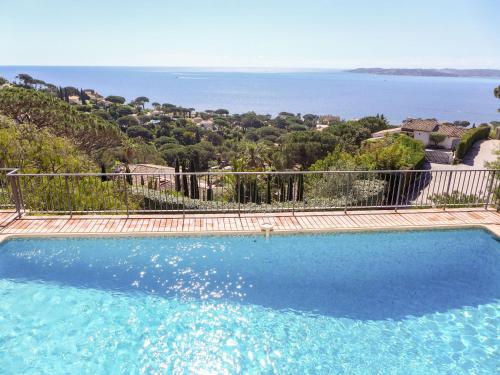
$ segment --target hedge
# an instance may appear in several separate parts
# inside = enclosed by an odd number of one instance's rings
[[[455,156],[455,160],[462,160],[474,143],[479,140],[488,138],[490,131],[490,126],[482,125],[478,127],[471,129],[464,133],[456,149]]]

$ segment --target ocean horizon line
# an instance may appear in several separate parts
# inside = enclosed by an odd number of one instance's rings
[[[408,66],[400,67],[391,66],[387,67],[375,65],[369,66],[341,67],[273,67],[251,66],[200,66],[186,65],[182,66],[176,65],[104,65],[99,64],[93,65],[62,65],[40,64],[0,64],[0,67],[11,67],[28,68],[32,67],[51,68],[96,68],[149,69],[182,70],[190,71],[225,72],[239,72],[244,73],[248,72],[267,73],[275,73],[284,72],[288,73],[299,72],[317,72],[321,73],[328,72],[347,72],[351,70],[361,69],[414,70],[455,70],[459,71],[470,70],[500,70],[500,67],[462,67],[458,68],[454,67],[420,67],[422,66],[412,67]]]

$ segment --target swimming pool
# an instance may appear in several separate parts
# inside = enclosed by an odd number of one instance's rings
[[[340,373],[371,374],[494,373],[498,368],[500,312],[500,243],[488,232],[479,229],[272,236],[267,242],[263,236],[88,238],[40,238],[8,240],[0,244],[0,369],[6,373],[194,373]]]

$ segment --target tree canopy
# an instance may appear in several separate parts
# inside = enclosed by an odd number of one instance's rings
[[[77,147],[91,155],[97,153],[102,149],[116,146],[122,143],[123,137],[118,127],[114,124],[92,114],[81,113],[72,106],[65,102],[60,100],[53,96],[43,92],[15,87],[11,87],[0,90],[0,113],[13,119],[19,124],[30,124],[38,128],[48,128],[54,135],[70,138]]]
[[[105,98],[107,101],[118,104],[124,104],[126,100],[124,97],[115,95],[110,95]]]

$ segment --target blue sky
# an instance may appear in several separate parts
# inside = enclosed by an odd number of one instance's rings
[[[110,65],[133,66],[173,66],[329,68],[368,67],[481,67],[500,68],[500,1],[496,0],[342,0],[151,0],[147,1],[111,0],[0,0],[0,65]]]

